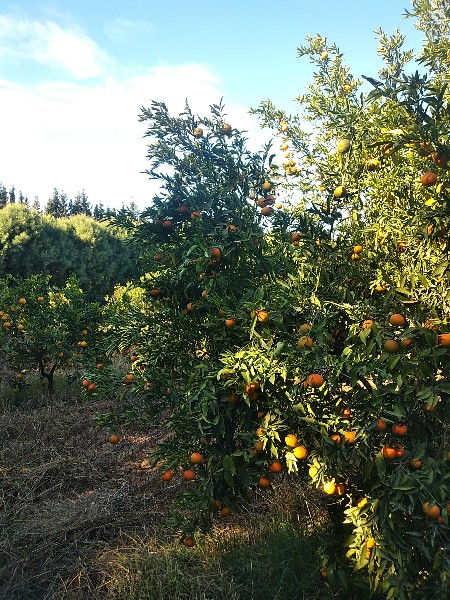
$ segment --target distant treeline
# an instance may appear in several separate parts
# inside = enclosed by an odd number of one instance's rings
[[[104,207],[102,203],[92,205],[84,191],[78,192],[74,199],[68,197],[64,191],[58,191],[55,187],[52,197],[48,199],[42,210],[38,197],[35,197],[32,203],[20,190],[17,194],[13,185],[8,192],[6,187],[0,181],[0,208],[4,208],[9,204],[20,204],[34,209],[39,212],[53,216],[57,218],[63,218],[79,214],[84,214],[98,220],[115,216],[118,211],[114,208]],[[126,208],[122,205],[122,210],[127,210],[130,215],[137,220],[138,216],[137,205],[132,201]]]
[[[10,274],[21,277],[40,273],[52,275],[51,283],[61,287],[70,275],[75,274],[90,298],[99,300],[112,292],[115,284],[122,283],[141,274],[139,267],[139,256],[134,247],[128,244],[124,231],[105,222],[100,222],[83,213],[57,218],[49,214],[43,214],[23,203],[9,203],[0,209],[0,275]]]

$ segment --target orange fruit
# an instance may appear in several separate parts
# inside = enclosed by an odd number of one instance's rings
[[[283,467],[282,463],[278,460],[273,460],[269,465],[269,471],[271,471],[273,473],[278,473],[282,471]]]
[[[225,319],[225,326],[230,328],[235,326],[236,324],[236,323],[235,319]]]
[[[257,312],[256,310],[257,320],[260,322],[266,322],[269,318],[269,314],[267,311],[263,310],[258,310]]]
[[[402,340],[401,341],[401,345],[403,348],[407,348],[411,346],[414,342],[415,341],[411,338],[406,338]]]
[[[212,256],[217,259],[220,259],[221,255],[221,250],[217,247],[213,247],[211,250],[211,256]]]
[[[424,412],[430,413],[430,414],[434,412],[436,407],[435,405],[433,406],[430,405],[426,402],[423,403],[423,408]]]
[[[437,175],[433,172],[426,172],[422,174],[421,178],[421,182],[423,186],[428,187],[435,185],[437,182]]]
[[[438,339],[437,344],[440,346],[445,347],[449,347],[450,345],[450,335],[449,333],[446,333],[438,335]]]
[[[323,490],[326,494],[333,495],[335,491],[336,487],[335,483],[331,482],[325,482],[323,485]]]
[[[204,462],[204,458],[202,454],[197,452],[193,452],[190,457],[190,460],[191,464],[201,464]]]
[[[385,445],[382,449],[382,456],[387,460],[392,460],[397,457],[396,456],[396,449],[391,446]]]
[[[355,245],[353,248],[353,253],[356,254],[360,254],[363,250],[363,249],[362,245]]]
[[[422,461],[419,459],[415,458],[411,458],[409,462],[409,465],[412,470],[419,470],[421,469],[423,465],[423,461]]]
[[[334,434],[330,436],[330,439],[337,443],[340,443],[341,441],[341,436],[338,434]]]
[[[324,381],[324,378],[319,374],[312,374],[308,376],[307,380],[309,385],[314,388],[319,388],[323,385]]]
[[[246,386],[245,390],[248,395],[249,395],[260,389],[260,384],[258,381],[254,381],[247,385]]]
[[[261,187],[262,187],[262,190],[267,192],[268,190],[269,192],[272,187],[272,185],[269,181],[265,180]]]
[[[291,240],[294,241],[299,241],[301,239],[301,235],[303,235],[299,232],[293,232],[291,235]]]
[[[298,347],[300,347],[300,348],[305,346],[312,347],[313,345],[313,339],[307,336],[302,336],[298,341]]]
[[[26,304],[26,302],[27,302],[25,298],[20,298],[18,301],[18,303],[22,305]]]
[[[79,342],[79,346],[83,348],[87,347],[88,343],[89,342],[82,340],[84,341]]]
[[[236,403],[238,400],[238,396],[234,393],[227,395],[227,402],[230,404],[236,404]]]
[[[255,441],[254,448],[257,453],[260,453],[264,451],[264,442],[261,440]]]
[[[386,422],[382,419],[381,418],[376,421],[375,429],[378,431],[383,431],[385,430],[387,426]]]
[[[397,435],[402,436],[406,434],[408,430],[408,429],[407,425],[403,424],[394,424],[392,427],[392,432]]]
[[[299,333],[301,336],[305,335],[311,330],[312,326],[311,324],[305,323],[306,324],[302,324],[299,329]]]
[[[261,214],[265,216],[269,216],[272,212],[272,208],[268,206],[265,206],[261,208]]]
[[[112,434],[109,439],[110,443],[114,445],[116,445],[120,440],[119,435],[115,434]]]
[[[343,495],[345,492],[345,485],[342,483],[340,483],[335,485],[335,489],[334,494],[339,495]]]
[[[395,340],[386,340],[383,346],[384,350],[391,353],[396,352],[399,350],[399,343]]]
[[[376,546],[376,542],[374,538],[368,538],[366,542],[366,546],[369,550],[370,549]]]
[[[311,466],[309,469],[308,473],[309,475],[312,479],[316,476],[318,472],[318,468],[315,466]]]
[[[196,472],[195,471],[191,469],[188,469],[183,472],[183,477],[186,481],[190,481],[194,480],[196,476]]]
[[[195,541],[193,537],[191,536],[187,536],[189,537],[184,538],[183,543],[186,547],[192,547],[195,545]]]
[[[171,470],[167,470],[161,475],[161,479],[164,481],[170,481],[174,475],[174,472]]]
[[[162,224],[162,227],[166,229],[171,229],[173,226],[173,221],[171,220],[164,220]]]
[[[87,388],[88,391],[90,392],[96,389],[96,385],[93,383],[91,383]]]
[[[294,434],[288,434],[287,436],[286,434],[285,441],[286,445],[291,447],[294,448],[298,445],[298,439],[296,435]]]
[[[363,330],[366,329],[371,329],[373,326],[374,325],[374,321],[371,319],[367,319],[362,323],[361,327]]]
[[[425,514],[431,518],[437,519],[440,515],[440,511],[439,507],[435,504],[431,506],[429,502],[425,502],[423,505],[423,510]]]
[[[201,219],[201,212],[197,210],[191,213],[191,220],[200,219]]]
[[[199,138],[203,136],[203,129],[199,127],[196,127],[193,132],[194,137]]]
[[[231,513],[231,509],[229,507],[225,506],[220,509],[220,514],[225,517],[229,516]]]
[[[271,487],[271,481],[267,477],[261,476],[258,483],[261,488],[267,488]]]
[[[42,302],[44,301],[44,297],[40,296],[38,298],[37,296],[37,300],[38,302]]]
[[[406,321],[404,317],[400,314],[399,313],[395,313],[391,315],[389,319],[389,323],[394,326],[400,327],[404,326]]]
[[[351,431],[346,431],[344,434],[344,436],[345,440],[349,443],[354,443],[355,441],[355,432]]]
[[[293,451],[294,454],[297,459],[303,459],[307,457],[308,453],[307,449],[305,446],[301,445],[296,447],[295,447]]]
[[[91,382],[88,380],[83,380],[82,385],[83,387],[88,388]]]
[[[396,443],[394,447],[396,458],[399,458],[403,456],[405,452],[405,447],[402,445],[398,443]]]
[[[98,363],[96,366],[96,368],[100,370],[104,368],[104,364],[102,363]]]

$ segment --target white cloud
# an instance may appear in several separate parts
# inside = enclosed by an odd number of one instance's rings
[[[173,115],[183,110],[186,97],[194,112],[207,115],[210,104],[219,102],[222,95],[219,78],[201,65],[189,64],[174,66],[160,66],[128,79],[113,77],[91,84],[53,82],[30,86],[0,80],[2,107],[0,114],[0,129],[4,141],[0,146],[0,178],[7,187],[13,184],[32,200],[37,194],[43,206],[51,195],[54,187],[65,191],[71,198],[83,187],[92,202],[118,207],[133,200],[142,208],[148,205],[158,185],[148,180],[147,175],[140,173],[149,167],[146,158],[148,138],[143,138],[146,124],[138,122],[141,106],[148,107],[151,99],[164,101]],[[247,108],[225,102],[229,122],[240,129],[251,130],[254,141],[261,140],[261,133],[254,118],[248,115]]]
[[[48,20],[35,21],[22,17],[15,17],[0,15],[0,61],[5,62],[29,60],[33,61],[64,72],[77,79],[82,79],[100,76],[112,62],[110,58],[95,42],[77,28],[65,29],[56,23]]]

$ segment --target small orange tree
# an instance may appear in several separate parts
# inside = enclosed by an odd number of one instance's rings
[[[146,283],[149,306],[113,316],[110,344],[130,353],[129,390],[144,402],[168,409],[170,436],[154,455],[167,480],[180,470],[187,482],[175,520],[185,537],[197,527],[206,529],[218,509],[236,510],[251,488],[270,488],[279,471],[296,474],[327,493],[336,525],[332,547],[323,549],[328,582],[345,587],[351,574],[353,583],[393,598],[445,598],[448,590],[448,511],[450,507],[448,422],[450,385],[448,265],[449,195],[447,158],[450,154],[447,136],[450,113],[442,66],[447,57],[448,35],[438,50],[432,29],[420,60],[430,74],[407,76],[403,72],[413,53],[403,50],[403,36],[380,33],[380,51],[386,63],[370,93],[359,94],[361,83],[351,76],[338,49],[321,37],[310,38],[298,51],[316,64],[314,82],[300,101],[301,115],[290,118],[267,101],[256,110],[264,125],[275,128],[282,153],[250,155],[239,132],[226,126],[221,107],[213,107],[213,118],[200,120],[188,111],[173,119],[162,103],[142,112],[152,138],[149,175],[162,180],[162,192],[135,231],[135,240],[145,249],[152,273]],[[448,28],[448,16],[438,3],[413,2],[415,16],[427,23],[427,11],[440,10],[439,28]],[[284,200],[292,193],[302,198],[290,209]],[[285,207],[274,210],[280,197]]]
[[[2,321],[2,328],[0,332],[0,352],[5,362],[16,371],[14,385],[25,385],[27,371],[36,370],[47,381],[49,393],[54,391],[54,373],[59,369],[75,372],[73,368],[79,369],[99,351],[97,330],[101,314],[98,305],[86,302],[78,283],[74,278],[68,280],[63,288],[49,286],[49,276],[34,276],[24,279],[7,276],[0,283],[0,317]]]

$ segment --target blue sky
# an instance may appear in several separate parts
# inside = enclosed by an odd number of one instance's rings
[[[307,60],[296,58],[296,48],[304,43],[305,36],[319,33],[338,45],[355,76],[376,75],[380,64],[377,58],[375,29],[379,27],[391,34],[398,26],[407,36],[407,47],[420,48],[422,34],[414,29],[413,20],[402,20],[402,15],[410,6],[409,0],[377,0],[376,4],[352,0],[311,2],[304,0],[225,0],[221,1],[141,0],[119,1],[71,0],[7,2],[0,0],[0,133],[0,181],[9,188],[12,184],[32,200],[36,194],[43,206],[55,187],[72,197],[83,187],[92,202],[119,207],[133,200],[142,208],[148,205],[156,187],[141,172],[147,167],[144,125],[138,122],[140,107],[149,105],[151,99],[162,100],[175,112],[181,110],[186,97],[196,112],[203,114],[209,105],[223,97],[232,125],[248,130],[256,147],[265,137],[247,110],[268,98],[289,112],[295,112],[293,100],[311,80],[312,69]]]

